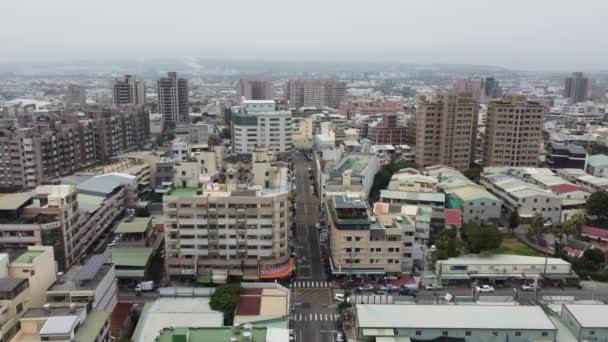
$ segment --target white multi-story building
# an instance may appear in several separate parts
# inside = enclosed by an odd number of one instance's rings
[[[165,245],[167,274],[171,277],[195,277],[217,272],[237,276],[252,280],[280,278],[289,275],[293,269],[289,243],[291,221],[290,202],[289,197],[291,186],[288,181],[287,168],[271,165],[271,154],[266,149],[253,152],[252,163],[238,163],[238,165],[226,165],[225,183],[208,183],[194,187],[200,177],[190,170],[184,169],[185,175],[176,184],[175,188],[163,197],[164,212],[166,220],[166,230]],[[194,179],[188,181],[188,176]]]
[[[232,116],[232,146],[233,152],[240,154],[248,154],[257,148],[265,148],[277,152],[289,152],[293,147],[292,141],[291,112],[276,110],[276,105],[274,101],[270,100],[244,100],[240,112]]]

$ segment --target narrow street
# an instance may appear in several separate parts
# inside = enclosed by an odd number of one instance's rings
[[[294,159],[294,167],[296,183],[296,217],[295,252],[298,258],[297,271],[297,279],[291,287],[294,310],[291,314],[296,341],[317,342],[334,342],[338,326],[338,314],[332,306],[333,293],[331,287],[331,282],[326,281],[320,249],[317,231],[315,226],[318,222],[318,200],[313,194],[311,187],[312,183],[309,177],[309,164],[305,158],[299,156]]]

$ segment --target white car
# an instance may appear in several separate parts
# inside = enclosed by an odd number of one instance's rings
[[[350,298],[346,296],[342,293],[336,293],[334,296],[334,300],[339,303],[346,302],[348,303],[350,300]]]
[[[294,341],[296,340],[295,335],[295,333],[293,329],[289,329],[289,341]]]
[[[425,290],[439,290],[443,289],[443,286],[438,284],[430,284],[425,286]]]
[[[483,285],[476,287],[476,292],[483,293],[492,293],[495,291],[493,286],[487,285]]]
[[[344,342],[344,338],[342,333],[338,332],[336,334],[336,342]]]
[[[521,290],[524,291],[538,291],[539,289],[538,287],[533,284],[524,284],[521,286]]]

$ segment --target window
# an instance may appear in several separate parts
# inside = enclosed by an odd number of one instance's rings
[[[448,331],[442,331],[442,336],[448,336]]]
[[[346,241],[352,241],[352,237],[346,237]]]
[[[541,335],[544,337],[547,337],[548,336],[548,332],[544,331],[543,331]]]
[[[417,336],[421,336],[422,334],[422,332],[417,330],[416,332],[415,330],[415,335]]]
[[[591,330],[590,332],[589,330],[589,335],[595,335],[595,331]]]
[[[493,331],[492,334],[493,336],[497,337],[498,336],[498,332],[497,331]]]
[[[520,335],[521,337],[521,332],[517,331],[515,332],[515,336],[519,337]]]
[[[465,331],[465,336],[471,336],[471,331]]]

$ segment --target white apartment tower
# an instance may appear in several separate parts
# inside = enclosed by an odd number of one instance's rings
[[[232,146],[233,152],[240,154],[248,154],[257,148],[266,148],[275,152],[289,152],[293,147],[292,141],[291,120],[291,111],[280,111],[276,110],[276,103],[272,100],[245,100],[242,104],[240,112],[232,117],[231,129],[232,131]]]

